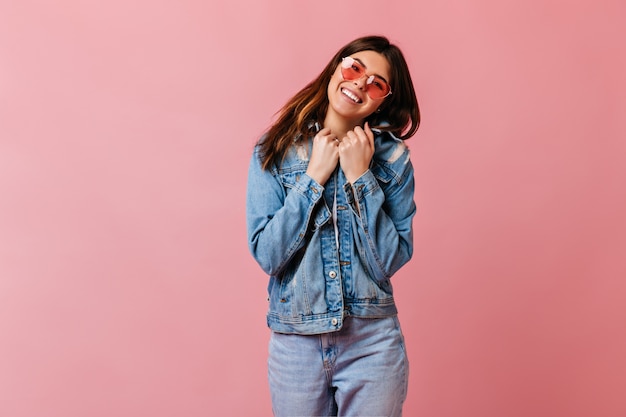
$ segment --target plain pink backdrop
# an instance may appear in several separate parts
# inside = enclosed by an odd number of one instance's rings
[[[362,34],[383,33],[405,50],[423,112],[423,126],[409,143],[416,172],[415,258],[393,279],[412,366],[405,412],[407,417],[623,417],[626,413],[626,158],[626,4],[621,0],[558,0],[334,1],[217,1],[171,0],[56,1],[0,0],[0,413],[1,417],[271,416],[266,376],[265,277],[247,252],[245,228],[245,190],[248,160],[254,144],[283,102],[317,74],[340,46]]]

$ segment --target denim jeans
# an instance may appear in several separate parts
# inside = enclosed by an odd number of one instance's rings
[[[303,335],[272,333],[269,345],[268,372],[273,411],[276,417],[348,416],[363,417],[400,417],[408,386],[408,362],[403,337],[397,316],[382,318],[358,318],[348,316],[345,320],[343,328],[337,332],[314,335]]]

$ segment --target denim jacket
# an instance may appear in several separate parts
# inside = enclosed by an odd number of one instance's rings
[[[375,130],[375,152],[370,168],[351,185],[339,166],[323,187],[305,173],[312,147],[312,137],[294,142],[280,165],[267,170],[262,170],[258,146],[254,151],[249,168],[246,216],[249,249],[261,268],[269,275],[267,324],[273,331],[284,333],[311,334],[325,333],[340,330],[345,316],[384,317],[397,314],[390,277],[411,258],[413,249],[412,220],[415,213],[413,169],[405,143],[389,133]]]

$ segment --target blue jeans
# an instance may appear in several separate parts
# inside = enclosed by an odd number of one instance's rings
[[[341,330],[337,332],[315,335],[301,335],[272,333],[269,346],[268,372],[273,411],[276,417],[308,417],[317,416],[400,417],[408,386],[408,362],[403,337],[398,320],[395,316],[386,318],[365,318],[347,317]]]

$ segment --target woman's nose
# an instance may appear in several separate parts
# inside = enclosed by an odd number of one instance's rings
[[[367,77],[365,74],[359,78],[354,80],[354,84],[360,89],[366,89]]]

